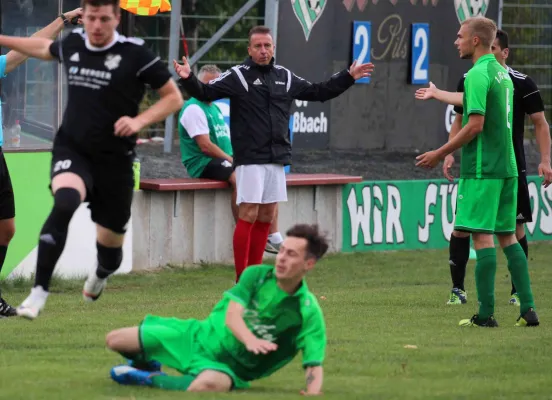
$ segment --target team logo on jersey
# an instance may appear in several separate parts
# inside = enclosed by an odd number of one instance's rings
[[[322,15],[328,0],[291,0],[292,6],[295,14],[303,29],[304,34],[307,42],[314,26],[319,19]]]
[[[107,54],[104,64],[108,70],[112,70],[118,68],[120,62],[122,58],[120,55]]]
[[[481,16],[485,16],[488,9],[490,0],[454,0],[455,10],[460,23],[471,17]]]

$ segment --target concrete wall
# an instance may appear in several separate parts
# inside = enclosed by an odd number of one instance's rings
[[[135,194],[132,213],[133,231],[133,270],[141,270],[171,264],[180,265],[192,263],[233,263],[232,237],[235,224],[230,209],[231,193],[229,189],[165,192],[140,191]],[[331,242],[330,252],[340,251],[342,244],[342,185],[330,185],[326,186],[288,186],[288,202],[279,204],[279,230],[284,234],[287,229],[297,223],[318,223],[326,231]]]

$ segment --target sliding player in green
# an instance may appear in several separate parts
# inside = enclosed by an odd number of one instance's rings
[[[316,395],[321,393],[323,375],[322,364],[324,360],[326,347],[326,334],[324,318],[316,298],[308,289],[304,276],[327,251],[328,244],[315,225],[296,225],[289,230],[277,256],[275,266],[261,265],[248,267],[236,285],[225,292],[223,297],[206,320],[167,318],[147,315],[139,327],[125,328],[110,332],[107,336],[107,346],[129,360],[128,365],[115,366],[111,371],[111,378],[120,384],[141,385],[170,390],[222,392],[249,387],[249,382],[269,376],[289,363],[301,351],[303,360],[302,364],[306,372],[306,389],[303,394]],[[161,366],[172,368],[180,372],[182,376],[170,376],[161,372]]]
[[[471,232],[477,255],[475,275],[479,306],[479,312],[471,318],[460,321],[461,326],[497,327],[498,323],[494,318],[496,259],[493,233],[496,235],[508,261],[508,267],[520,299],[520,316],[517,321],[516,326],[537,326],[539,321],[536,313],[525,254],[516,237],[517,179],[518,175],[512,139],[513,84],[507,70],[500,65],[490,50],[498,29],[492,20],[481,17],[467,19],[462,23],[456,42],[461,58],[473,60],[474,66],[465,77],[463,128],[446,144],[437,150],[417,156],[417,166],[433,168],[449,154],[462,146],[462,156],[455,225],[454,230]]]

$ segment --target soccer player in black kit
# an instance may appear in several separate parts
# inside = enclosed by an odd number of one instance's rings
[[[52,152],[51,187],[54,197],[54,206],[40,233],[35,285],[30,294],[17,309],[18,315],[30,319],[36,318],[45,306],[52,274],[65,245],[69,223],[74,213],[83,201],[89,202],[91,217],[97,227],[97,269],[91,272],[84,285],[83,294],[85,300],[94,301],[101,295],[108,277],[118,269],[122,260],[122,248],[126,226],[130,218],[134,181],[132,166],[135,153],[136,133],[152,123],[163,120],[180,109],[183,103],[182,96],[167,67],[145,45],[142,39],[121,37],[116,31],[120,18],[119,0],[82,0],[84,29],[76,29],[61,40],[53,42],[47,39],[0,36],[0,46],[9,48],[32,57],[47,60],[57,60],[64,65],[68,83],[68,101],[62,123],[55,137]],[[145,91],[146,84],[159,93],[160,100],[144,112],[137,114]]]
[[[513,136],[514,149],[519,176],[518,187],[516,237],[528,257],[528,246],[524,224],[532,221],[532,214],[527,179],[524,145],[524,130],[525,114],[529,115],[535,127],[535,134],[539,147],[541,159],[538,169],[539,176],[544,177],[543,184],[546,188],[552,181],[552,170],[550,164],[550,129],[544,114],[544,104],[538,88],[534,81],[528,76],[512,69],[506,65],[506,60],[509,54],[508,36],[506,32],[498,30],[492,49],[497,61],[507,70],[514,85]],[[467,263],[469,259],[470,243],[469,233],[454,230],[451,236],[449,249],[450,253],[449,263],[453,286],[447,304],[466,304],[467,296],[464,286],[464,281]],[[464,77],[460,80],[456,93],[448,92],[437,89],[433,84],[428,88],[419,89],[416,93],[416,98],[423,100],[434,98],[455,106],[456,116],[451,129],[449,138],[453,137],[462,127],[462,103],[464,87]],[[452,181],[452,177],[449,170],[454,162],[454,156],[448,155],[444,161],[443,170],[446,178]],[[512,283],[511,297],[509,303],[517,306],[521,305],[514,284]]]

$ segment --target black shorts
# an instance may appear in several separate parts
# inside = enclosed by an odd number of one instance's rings
[[[121,234],[125,233],[130,216],[134,189],[134,177],[133,168],[134,154],[126,155],[115,154],[94,156],[88,152],[84,153],[73,146],[65,144],[54,143],[52,155],[51,178],[66,172],[70,172],[79,176],[84,182],[87,191],[85,202],[89,203],[88,207],[91,211],[91,217],[93,222],[114,232]]]
[[[213,158],[205,167],[199,178],[208,179],[228,182],[230,179],[230,177],[234,171],[233,166],[229,161],[221,158]]]
[[[516,224],[522,224],[533,221],[532,216],[531,204],[529,192],[527,179],[525,174],[520,172],[518,179],[517,211]]]
[[[5,160],[4,154],[0,146],[0,220],[10,219],[15,217],[15,205],[13,189],[11,180],[7,164]]]

